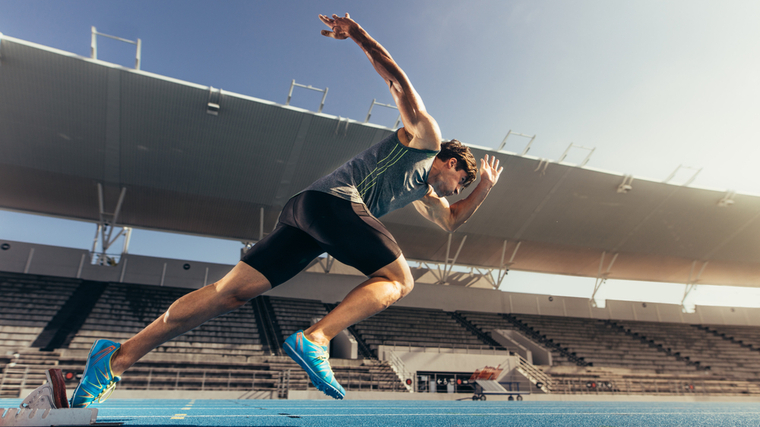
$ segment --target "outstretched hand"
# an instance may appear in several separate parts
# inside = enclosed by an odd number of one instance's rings
[[[496,184],[502,171],[503,171],[503,167],[499,167],[499,160],[494,156],[490,157],[486,154],[482,160],[481,158],[481,165],[479,171],[481,181],[487,184],[490,184],[491,187]]]
[[[334,13],[331,19],[324,15],[319,15],[320,20],[332,30],[322,30],[321,33],[324,36],[340,40],[349,38],[349,31],[352,26],[359,26],[356,22],[351,19],[347,12],[344,17],[340,17]]]

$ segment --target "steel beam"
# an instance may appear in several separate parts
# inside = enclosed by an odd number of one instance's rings
[[[601,256],[599,268],[597,277],[595,281],[594,289],[590,300],[592,307],[597,307],[596,299],[596,295],[600,289],[606,282],[609,276],[611,269],[615,262],[619,254],[620,253],[615,253],[612,258],[608,266],[603,273],[604,260],[607,251],[603,251]]]
[[[706,267],[709,261],[703,261],[700,269],[695,277],[694,272],[698,261],[694,260],[691,267],[688,280],[686,284],[683,297],[681,302],[681,306],[682,312],[686,313],[689,312],[686,307],[685,302],[687,298],[697,287],[702,274]]]

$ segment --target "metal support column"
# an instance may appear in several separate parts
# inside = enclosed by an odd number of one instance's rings
[[[99,182],[97,185],[98,190],[99,214],[100,221],[98,222],[91,252],[91,260],[93,264],[106,265],[115,265],[119,262],[113,258],[108,256],[107,252],[111,247],[120,237],[124,236],[124,241],[120,257],[128,253],[128,249],[131,238],[132,229],[129,227],[121,227],[117,226],[120,213],[126,193],[126,187],[122,188],[116,207],[113,213],[104,212],[103,186]],[[114,237],[113,233],[116,228],[120,229]],[[98,243],[100,243],[101,250],[98,254]]]
[[[606,251],[604,251],[601,256],[599,268],[597,277],[595,280],[594,290],[590,299],[592,307],[597,308],[596,298],[595,300],[596,295],[600,289],[606,282],[609,276],[611,269],[619,254],[615,253],[606,270],[602,273]]]
[[[437,263],[437,272],[431,268],[427,263],[423,263],[434,276],[437,280],[436,284],[444,284],[447,282],[448,278],[466,240],[467,236],[464,236],[453,258],[450,258],[451,245],[452,241],[452,234],[450,233],[448,237],[446,251],[446,256],[443,265],[443,270],[441,270],[441,263]]]
[[[514,264],[514,260],[522,242],[518,241],[508,262],[505,263],[506,250],[508,241],[506,239],[503,244],[501,259],[499,267],[496,273],[496,278],[493,277],[493,268],[490,272],[490,274],[485,275],[487,281],[491,284],[494,289],[498,290],[508,274],[510,267]]]
[[[687,313],[692,312],[686,307],[685,302],[688,296],[697,288],[701,275],[705,269],[709,261],[704,261],[699,271],[695,277],[694,272],[696,265],[698,261],[694,259],[692,266],[690,270],[689,279],[685,286],[684,295],[681,302],[681,308],[683,313]]]

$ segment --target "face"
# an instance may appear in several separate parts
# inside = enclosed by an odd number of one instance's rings
[[[456,162],[454,159],[453,165],[451,161],[445,163],[438,178],[433,186],[434,190],[439,197],[446,197],[458,194],[464,189],[464,183],[467,178],[467,172],[464,170],[456,170]]]

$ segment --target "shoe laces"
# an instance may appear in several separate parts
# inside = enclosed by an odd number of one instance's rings
[[[315,357],[321,361],[321,363],[328,362],[329,356],[326,352],[322,351],[321,353]]]
[[[106,389],[95,397],[95,399],[98,403],[102,403],[109,398],[111,394],[112,394],[116,387],[116,381],[112,381]]]

